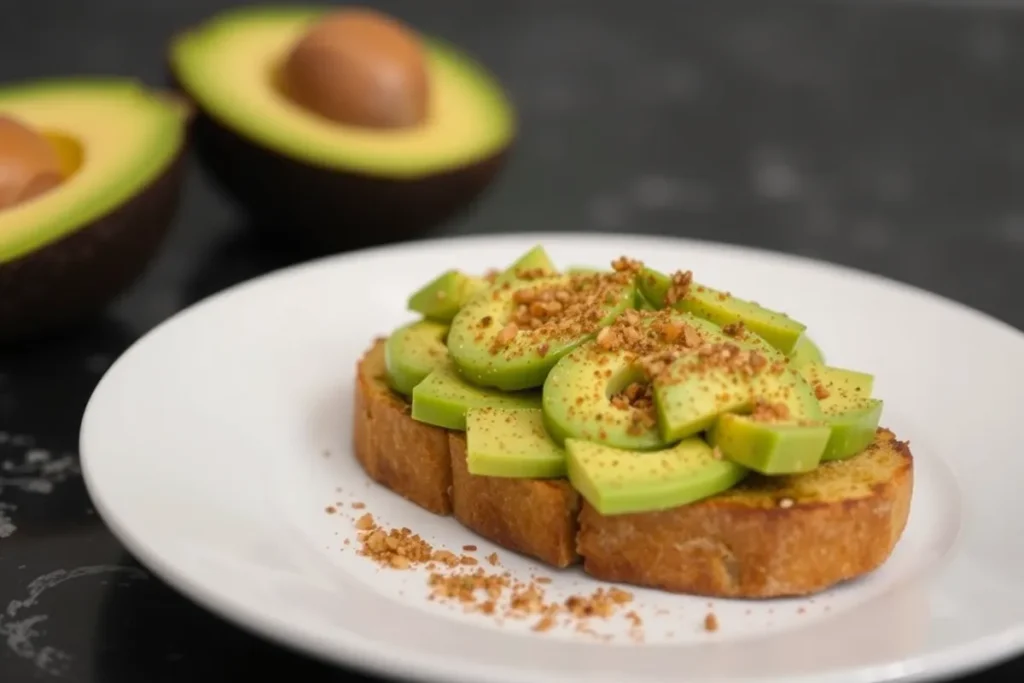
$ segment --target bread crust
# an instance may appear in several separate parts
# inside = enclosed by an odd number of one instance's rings
[[[581,511],[578,550],[584,557],[584,570],[596,578],[688,594],[740,598],[768,598],[811,594],[874,570],[887,560],[906,526],[913,485],[912,456],[907,444],[895,440],[891,431],[880,429],[872,446],[849,460],[823,464],[813,474],[778,478],[755,477],[725,494],[667,511],[603,517],[585,502]]]
[[[415,421],[411,418],[409,402],[389,388],[385,380],[385,339],[377,339],[358,364],[354,403],[353,441],[356,458],[372,479],[421,507],[438,515],[448,515],[452,512],[451,497],[452,474],[449,451],[447,430]]]
[[[523,479],[472,475],[468,470],[465,434],[451,431],[449,439],[453,475],[452,504],[455,518],[467,528],[505,548],[536,558],[555,567],[562,568],[578,562],[580,558],[576,551],[577,520],[581,498],[566,480]]]
[[[354,437],[356,457],[372,479],[433,513],[454,515],[465,527],[503,547],[560,568],[582,561],[585,572],[599,579],[681,593],[726,598],[768,598],[812,594],[875,570],[887,560],[906,527],[913,487],[913,458],[907,443],[898,441],[890,430],[879,429],[874,442],[864,452],[846,460],[823,464],[810,474],[769,478],[753,475],[731,491],[685,506],[661,512],[603,516],[586,503],[565,480],[531,480],[477,476],[468,473],[465,435],[413,421],[407,401],[390,390],[384,380],[384,340],[378,339],[359,364],[355,404]]]

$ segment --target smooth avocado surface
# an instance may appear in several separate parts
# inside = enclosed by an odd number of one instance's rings
[[[449,323],[458,311],[474,296],[488,286],[486,280],[468,275],[458,270],[453,269],[445,272],[418,290],[408,299],[407,308],[430,319]]]
[[[452,365],[448,364],[431,372],[425,379],[416,385],[412,392],[412,417],[419,421],[458,431],[466,431],[466,413],[473,408],[491,407],[516,409],[529,408],[540,409],[540,392],[525,392],[509,393],[472,384],[462,377]]]
[[[38,130],[53,143],[66,170],[66,178],[56,188],[27,202],[3,210],[0,214],[0,264],[18,259],[90,225],[129,201],[158,179],[180,152],[184,144],[187,113],[183,106],[128,80],[98,78],[58,80],[0,87],[0,116],[9,116],[25,122]]]
[[[565,451],[550,438],[545,428],[542,411],[538,409],[514,409],[485,407],[469,409],[466,416],[467,464],[469,472],[475,475],[520,478],[564,478],[566,471]]]
[[[825,358],[823,353],[820,348],[807,334],[803,334],[799,338],[788,356],[792,366],[797,367],[810,363],[816,363],[821,364],[825,363]]]
[[[609,515],[656,511],[677,507],[723,492],[740,482],[748,472],[745,468],[722,457],[701,438],[691,438],[679,442],[667,449],[640,453],[575,439],[566,440],[568,476],[574,488],[601,514]]]
[[[512,110],[500,85],[471,58],[438,39],[424,38],[431,92],[425,121],[420,125],[386,130],[342,124],[321,117],[285,97],[277,81],[281,65],[292,47],[329,8],[247,7],[226,11],[192,31],[176,37],[170,49],[170,60],[177,79],[208,115],[244,137],[278,153],[318,167],[391,178],[418,178],[477,163],[502,151],[516,132]]]
[[[799,474],[815,469],[821,461],[831,435],[831,428],[826,424],[802,425],[790,422],[779,423],[759,421],[745,415],[726,413],[719,418],[708,434],[709,443],[720,449],[732,461],[765,475]]]
[[[410,397],[414,388],[434,370],[448,365],[447,351],[444,342],[449,328],[445,324],[428,320],[420,320],[398,328],[388,338],[385,345],[386,379],[392,390]]]
[[[831,435],[822,457],[824,461],[844,459],[859,452],[870,444],[879,425],[884,402],[872,397],[874,377],[867,373],[824,365],[817,362],[808,362],[797,369],[807,382],[815,388],[826,423],[831,427]]]

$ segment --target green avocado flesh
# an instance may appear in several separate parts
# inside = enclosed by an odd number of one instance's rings
[[[544,248],[538,245],[529,250],[496,277],[494,285],[499,286],[516,282],[525,274],[532,276],[539,275],[551,276],[557,273],[556,267]]]
[[[408,299],[407,308],[411,311],[419,313],[427,318],[442,322],[450,322],[458,311],[475,295],[487,288],[488,284],[483,278],[472,277],[457,270],[449,270],[422,287]]]
[[[13,261],[89,226],[142,193],[168,169],[185,144],[187,113],[182,105],[131,80],[114,78],[67,78],[24,84],[0,86],[0,116],[10,117],[43,135],[53,143],[66,175],[58,186],[32,199],[0,211],[0,264]]]
[[[568,478],[573,487],[602,515],[612,515],[656,511],[677,507],[709,497],[727,490],[741,481],[748,472],[743,466],[717,456],[713,449],[702,439],[692,437],[663,450],[643,452],[622,450],[605,445],[574,439],[566,440]]]
[[[878,428],[883,407],[883,401],[871,397],[873,386],[873,375],[861,372],[828,366],[812,362],[800,367],[799,371],[809,384],[816,387],[822,396],[819,400],[827,424],[832,428],[831,436],[821,460],[827,461],[843,459],[859,453],[871,443]]]
[[[825,365],[822,350],[806,335],[804,326],[775,311],[693,284],[681,305],[664,306],[670,279],[647,268],[636,274],[628,260],[609,269],[578,267],[560,274],[542,245],[529,249],[490,282],[453,269],[443,273],[409,297],[408,307],[425,317],[397,329],[386,342],[387,379],[395,391],[410,397],[413,420],[466,433],[469,474],[504,478],[565,479],[603,516],[669,509],[717,495],[738,483],[750,472],[770,476],[807,474],[823,462],[856,456],[873,442],[884,404],[872,396],[875,378],[867,373]],[[588,324],[565,325],[566,310],[581,301],[601,303],[583,318]],[[556,300],[564,306],[533,310]]]
[[[444,342],[448,329],[446,324],[427,320],[422,320],[405,325],[393,332],[388,338],[385,345],[386,379],[393,390],[409,397],[414,388],[434,370],[446,366],[449,362]]]
[[[424,123],[407,129],[384,130],[339,124],[308,111],[283,94],[277,83],[277,72],[285,57],[310,26],[333,8],[250,6],[227,10],[173,39],[169,63],[177,81],[202,110],[221,125],[256,144],[315,167],[379,177],[405,179],[421,178],[469,166],[495,156],[508,146],[515,133],[514,110],[498,81],[465,53],[437,39],[421,35],[430,87],[430,106]]]
[[[632,407],[616,407],[611,398],[634,382],[642,379],[642,373],[628,354],[602,350],[590,341],[564,357],[552,368],[543,386],[542,403],[547,429],[557,444],[572,438],[602,443],[628,450],[649,450],[663,447],[667,442],[660,436],[656,424],[647,424],[639,410]]]
[[[805,334],[800,336],[792,351],[789,353],[790,364],[795,367],[799,367],[809,363],[814,363],[823,364],[825,361],[824,355],[820,348]]]
[[[537,409],[503,409],[488,407],[470,409],[466,416],[467,462],[469,473],[475,475],[520,478],[555,478],[564,477],[566,473],[566,463],[565,452],[549,436],[545,428],[542,411]]]
[[[784,354],[790,353],[805,330],[805,326],[782,313],[767,309],[755,303],[735,297],[694,282],[689,287],[686,296],[672,305],[678,310],[688,312],[722,326],[740,322],[748,329],[761,337]],[[664,308],[672,280],[664,274],[646,267],[638,277],[640,291],[649,302],[658,308]]]
[[[452,321],[448,339],[448,350],[452,360],[467,379],[477,384],[509,391],[541,387],[551,369],[561,358],[590,338],[601,327],[608,324],[623,311],[632,306],[635,299],[634,282],[630,279],[624,285],[617,282],[615,274],[603,275],[558,275],[497,285],[472,300],[461,309]],[[574,292],[593,292],[603,299],[601,318],[588,322],[585,330],[562,330],[557,323],[559,313],[552,313],[550,326],[519,330],[514,320],[518,307],[517,298],[527,291],[536,293],[539,300],[544,294]],[[516,331],[511,338],[504,337],[510,329]],[[551,304],[561,305],[552,298]]]
[[[830,438],[831,430],[827,424],[803,425],[792,423],[760,422],[748,416],[733,414],[724,414],[716,422],[708,434],[709,442],[720,449],[729,460],[766,475],[798,474],[814,470],[820,462]]]
[[[425,379],[416,385],[412,392],[412,418],[418,421],[453,430],[466,431],[466,413],[473,408],[489,407],[517,409],[527,408],[540,409],[540,392],[508,393],[471,384],[458,374],[456,369],[449,364],[431,372]]]

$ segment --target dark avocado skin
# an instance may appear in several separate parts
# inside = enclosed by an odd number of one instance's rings
[[[510,146],[480,162],[418,179],[391,179],[315,167],[281,155],[252,142],[221,125],[198,105],[192,102],[195,113],[191,123],[190,142],[194,154],[213,181],[249,215],[254,226],[307,251],[322,254],[420,237],[436,226],[469,209],[500,172],[509,156]],[[189,95],[169,70],[169,81],[183,98]]]
[[[0,344],[24,342],[78,323],[95,314],[126,289],[143,273],[161,246],[177,211],[181,192],[185,154],[182,150],[156,179],[125,203],[104,216],[47,245],[16,260],[0,264]]]

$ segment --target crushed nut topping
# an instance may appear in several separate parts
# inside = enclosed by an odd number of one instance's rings
[[[607,307],[619,300],[624,287],[628,286],[642,266],[641,262],[620,258],[613,263],[613,271],[606,273],[581,273],[545,282],[551,273],[517,273],[523,281],[531,283],[513,290],[511,296],[514,307],[509,322],[499,333],[490,349],[493,354],[522,352],[538,348],[542,356],[547,354],[552,341],[579,337],[596,331],[607,314]],[[507,283],[503,288],[495,291],[493,296],[498,297],[512,285]],[[531,278],[522,275],[538,275]]]
[[[407,528],[387,529],[379,525],[371,514],[365,514],[355,521],[361,546],[359,553],[386,568],[405,571],[422,565],[430,571],[427,581],[430,600],[461,604],[465,611],[482,613],[504,619],[533,619],[532,631],[543,632],[553,629],[563,620],[575,622],[577,631],[588,632],[587,621],[592,618],[608,618],[633,601],[633,594],[615,587],[597,589],[589,595],[573,595],[562,601],[549,599],[544,588],[552,581],[544,576],[525,581],[513,579],[508,572],[496,572],[479,565],[475,558],[442,549],[437,549]],[[640,618],[632,612],[627,617],[634,628],[640,626]],[[498,555],[492,552],[485,559],[493,567],[498,565]],[[476,550],[475,546],[468,545],[463,548]]]
[[[670,307],[682,300],[685,299],[688,294],[693,281],[693,276],[692,271],[677,271],[671,275],[671,283],[665,297],[665,305]]]

